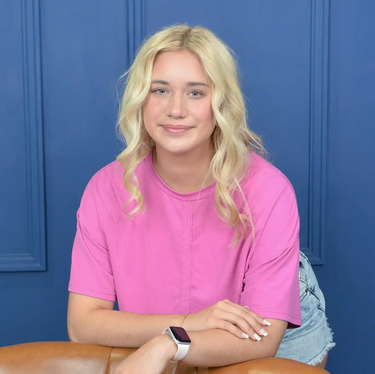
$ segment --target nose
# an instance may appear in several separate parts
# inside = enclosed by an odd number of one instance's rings
[[[184,95],[183,93],[175,93],[170,96],[168,104],[168,116],[170,116],[174,118],[178,118],[185,117],[186,115],[186,104],[185,100]]]

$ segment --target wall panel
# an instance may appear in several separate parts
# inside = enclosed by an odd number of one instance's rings
[[[0,219],[2,223],[0,230],[0,271],[41,271],[46,270],[44,173],[41,85],[40,44],[39,5],[38,0],[28,1],[24,0],[11,2],[6,12],[1,12],[1,29],[0,36],[2,40],[1,79],[0,99],[1,103],[0,112],[1,123],[0,130],[0,150],[2,183],[0,185],[1,202]]]

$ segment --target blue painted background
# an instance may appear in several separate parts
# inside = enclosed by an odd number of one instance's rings
[[[183,22],[208,27],[229,44],[239,57],[242,87],[247,98],[249,125],[262,136],[274,163],[290,178],[296,190],[301,219],[301,245],[312,261],[327,302],[327,313],[337,346],[330,352],[327,369],[333,373],[370,372],[374,365],[369,353],[375,346],[375,279],[372,269],[375,259],[375,125],[375,26],[374,22],[375,4],[372,0],[257,0],[241,1],[105,0],[58,1],[54,0],[20,0],[0,2],[0,313],[0,346],[32,341],[67,340],[66,318],[71,249],[75,232],[76,212],[85,185],[97,170],[114,159],[122,147],[115,134],[117,107],[117,92],[122,93],[118,80],[128,67],[142,38],[167,25]]]

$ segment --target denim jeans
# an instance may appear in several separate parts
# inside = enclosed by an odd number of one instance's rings
[[[300,251],[299,278],[302,325],[300,328],[286,330],[285,334],[278,350],[276,357],[288,358],[308,364],[315,365],[322,362],[328,351],[336,345],[333,341],[333,334],[328,324],[325,312],[325,299],[323,293],[320,288],[312,267],[307,257]]]

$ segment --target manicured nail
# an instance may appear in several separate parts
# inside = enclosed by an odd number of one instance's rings
[[[244,333],[242,333],[242,337],[248,339],[249,337],[250,336]]]
[[[254,332],[253,337],[259,341],[261,340],[261,337],[255,333]]]
[[[264,319],[263,321],[266,325],[270,326],[272,324],[270,322]]]
[[[267,336],[269,334],[263,329],[261,329],[260,332],[263,336]]]
[[[244,308],[249,309],[249,307],[247,306],[243,306]]]

